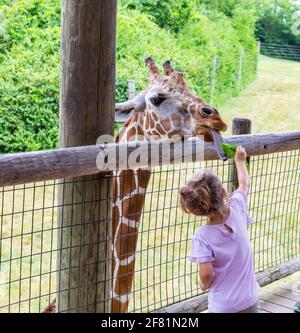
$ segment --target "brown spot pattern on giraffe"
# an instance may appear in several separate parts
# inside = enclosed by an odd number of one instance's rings
[[[151,129],[155,128],[155,122],[151,116],[150,117],[150,127]]]
[[[125,259],[135,253],[137,240],[138,236],[138,232],[136,227],[134,228],[129,227],[126,223],[122,223],[119,228],[116,235],[117,240],[116,243],[116,253],[117,257],[121,260]]]
[[[137,127],[137,134],[140,136],[144,136],[144,132],[143,128],[139,125]]]
[[[170,131],[171,127],[171,124],[169,119],[167,117],[165,120],[164,118],[161,122],[162,127],[163,127],[166,132]]]
[[[151,114],[154,120],[157,121],[158,121],[158,117],[156,113],[157,112],[152,112]]]
[[[121,193],[119,197],[121,199],[126,196],[127,196],[135,190],[136,186],[136,184],[133,170],[124,170],[120,172],[119,181],[120,191]]]
[[[117,300],[112,300],[111,305],[111,312],[114,313],[122,313],[127,312],[128,304],[129,304],[129,300],[124,303],[122,303]]]
[[[139,117],[139,114],[137,113],[135,113],[132,118],[132,122],[137,122]]]
[[[118,198],[118,173],[116,172],[114,173],[113,184],[113,197],[112,195],[113,202],[116,202]]]
[[[191,120],[191,116],[190,115],[186,115],[184,119],[184,123],[186,128],[191,128],[192,121]]]
[[[139,221],[140,215],[141,215],[141,211],[143,207],[145,196],[141,194],[137,194],[139,195],[134,195],[122,201],[122,204],[123,216],[128,219],[133,220]]]
[[[138,169],[140,170],[137,170],[138,184],[139,182],[140,187],[145,188],[147,187],[151,174],[151,172],[149,172],[149,170]]]
[[[119,295],[120,294],[127,294],[131,292],[132,290],[132,284],[134,277],[135,276],[131,273],[134,273],[134,269],[135,263],[134,261],[129,264],[125,266],[119,266],[118,269],[118,279],[115,288],[114,292]]]
[[[146,115],[145,128],[148,129],[149,129],[149,121],[150,123],[149,118],[149,114],[148,111]]]
[[[135,128],[136,127],[134,127],[130,128],[127,132],[127,139],[133,141],[131,140],[135,140],[135,139],[137,132]]]
[[[175,127],[179,127],[181,124],[181,116],[177,114],[172,114],[172,117],[171,115],[172,122]]]
[[[193,105],[190,105],[189,109],[191,113],[195,113],[197,110],[197,106],[195,104],[191,104]]]
[[[160,133],[155,130],[153,130],[152,132],[151,130],[151,135],[155,137],[159,137],[162,135]]]
[[[112,209],[112,222],[113,234],[117,233],[116,232],[116,231],[120,217],[119,208],[116,206],[115,205]]]
[[[165,133],[164,129],[162,127],[159,123],[157,123],[156,127],[157,131],[161,134],[159,135],[164,135]]]

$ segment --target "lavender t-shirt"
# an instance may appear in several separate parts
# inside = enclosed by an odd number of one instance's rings
[[[259,286],[256,280],[253,264],[253,257],[251,244],[247,229],[247,225],[253,222],[247,211],[247,194],[237,189],[229,199],[230,216],[221,224],[213,225],[204,225],[198,229],[193,238],[189,260],[195,263],[199,263],[212,262],[214,270],[214,279],[208,295],[208,311],[216,313],[224,313],[236,312],[247,309],[256,303],[259,297]],[[229,232],[225,225],[231,228],[233,232]]]

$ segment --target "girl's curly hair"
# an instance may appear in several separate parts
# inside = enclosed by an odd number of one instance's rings
[[[211,170],[205,170],[201,172],[192,176],[188,183],[180,189],[180,203],[182,208],[184,212],[193,214],[197,216],[206,216],[215,214],[222,211],[224,195],[223,188],[222,184],[220,180]]]

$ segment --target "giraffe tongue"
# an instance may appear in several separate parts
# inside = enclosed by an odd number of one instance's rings
[[[216,148],[217,153],[220,160],[226,161],[228,158],[224,153],[223,151],[222,144],[224,142],[223,138],[220,133],[221,132],[211,129],[209,129],[210,132],[213,137]]]

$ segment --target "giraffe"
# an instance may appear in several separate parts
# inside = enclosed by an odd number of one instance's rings
[[[115,143],[123,143],[141,140],[147,141],[165,138],[192,136],[202,136],[206,142],[215,142],[220,159],[227,159],[221,148],[222,137],[219,132],[227,130],[227,126],[215,108],[207,104],[188,89],[182,73],[175,71],[168,59],[163,65],[165,75],[161,75],[153,59],[149,56],[145,61],[149,74],[149,85],[132,100],[122,103],[116,104],[115,113],[115,120],[123,122],[123,126],[115,138]],[[138,232],[148,184],[151,176],[151,169],[144,168],[135,170],[124,170],[115,172],[113,181],[112,224],[112,273],[110,309],[112,313],[122,313],[127,312],[133,285],[135,264],[135,255],[138,238]],[[56,304],[55,299],[43,312],[56,312]]]
[[[215,141],[219,158],[226,160],[221,148],[222,137],[219,132],[227,130],[227,126],[220,116],[217,110],[207,104],[201,99],[196,96],[188,89],[182,73],[175,71],[168,59],[163,65],[165,75],[161,75],[153,59],[149,56],[145,61],[149,74],[149,83],[146,89],[137,95],[133,100],[122,103],[116,105],[116,120],[125,122],[115,139],[116,143],[123,143],[131,141],[152,140],[164,138],[191,136],[203,136],[205,141]],[[127,312],[134,279],[135,257],[141,215],[144,205],[147,186],[151,175],[151,169],[140,169],[136,170],[123,170],[115,173],[113,185],[113,202],[112,225],[113,233],[112,258],[111,313]]]

